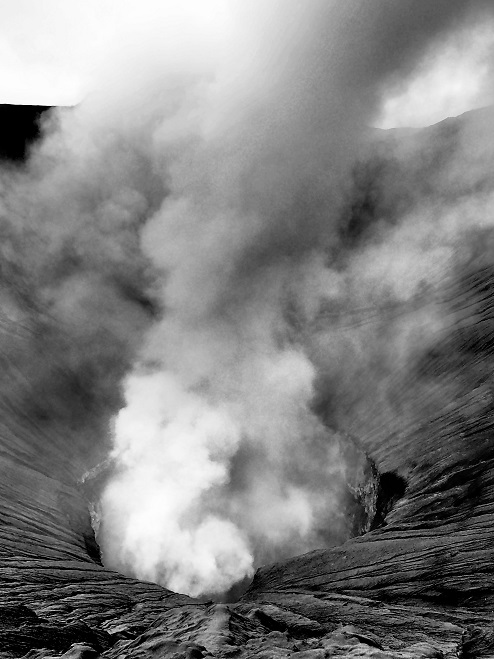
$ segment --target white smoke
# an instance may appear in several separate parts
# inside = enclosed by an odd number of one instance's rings
[[[312,411],[316,373],[303,345],[303,334],[295,333],[286,315],[291,307],[302,326],[308,326],[339,275],[325,266],[324,251],[336,241],[334,227],[344,199],[345,184],[360,136],[355,123],[371,115],[373,107],[341,114],[342,97],[355,104],[373,88],[368,81],[343,77],[347,67],[351,75],[354,55],[338,67],[322,66],[318,58],[331,56],[326,43],[338,39],[334,28],[348,19],[338,3],[325,6],[315,1],[308,8],[271,6],[280,13],[254,11],[247,32],[252,59],[233,49],[243,67],[221,61],[213,81],[187,84],[175,111],[159,122],[152,139],[165,173],[169,192],[158,210],[147,222],[141,234],[143,251],[162,275],[154,292],[162,301],[164,316],[148,333],[135,372],[126,382],[126,406],[116,418],[114,454],[121,469],[102,497],[105,519],[102,540],[107,563],[192,595],[223,591],[252,572],[258,562],[318,547],[324,541],[323,528],[333,525],[338,536],[338,498],[345,471],[336,440]],[[365,296],[409,300],[420,286],[426,265],[429,284],[448,267],[449,250],[441,240],[436,250],[412,250],[402,227],[383,245],[368,250],[352,263],[356,273],[371,277],[368,283],[352,281]],[[400,336],[402,343],[411,345],[409,334],[431,333],[431,316]],[[374,70],[376,90],[389,72]],[[327,26],[330,32],[321,37],[317,20]],[[379,291],[381,281],[393,282],[389,291]],[[298,76],[315,76],[311,83]]]
[[[289,302],[310,307],[312,297],[304,283],[321,264],[311,255],[320,217],[312,218],[311,199],[307,210],[292,208],[299,203],[300,181],[322,167],[318,161],[310,162],[314,138],[311,126],[296,118],[271,115],[271,109],[283,102],[286,83],[278,90],[266,90],[262,69],[266,61],[247,62],[243,80],[234,80],[230,62],[221,63],[214,81],[193,80],[185,85],[171,114],[160,119],[153,132],[153,147],[170,189],[160,208],[142,230],[142,248],[162,277],[153,289],[164,305],[163,319],[149,331],[135,373],[126,381],[126,406],[115,420],[115,455],[121,470],[102,498],[104,521],[101,537],[106,563],[187,593],[222,592],[253,571],[256,561],[286,553],[286,546],[301,551],[314,547],[322,520],[331,516],[344,468],[326,430],[311,410],[315,370],[299,344],[293,342],[284,316]],[[243,445],[251,447],[236,467],[243,475],[235,478],[231,464]],[[295,244],[307,211],[307,245]],[[293,135],[278,135],[286,123],[296,129]],[[329,200],[340,196],[330,191],[323,215],[330,214]],[[323,189],[315,194],[327,196],[328,181],[321,181]],[[298,153],[304,141],[311,154]],[[260,20],[254,28],[268,29]],[[263,44],[249,42],[254,51]],[[156,99],[146,95],[153,107]],[[299,166],[309,170],[300,175]]]
[[[266,0],[203,3],[192,1],[143,13],[134,2],[125,3],[127,13],[109,61],[101,67],[99,88],[72,112],[62,112],[25,170],[5,177],[5,211],[14,230],[29,235],[22,257],[34,273],[43,305],[75,337],[72,361],[78,364],[86,350],[92,353],[99,381],[116,386],[130,359],[132,367],[124,382],[124,405],[114,421],[113,448],[116,469],[102,496],[103,521],[99,536],[106,565],[193,595],[225,591],[264,561],[282,558],[343,538],[340,497],[347,467],[341,455],[337,424],[364,390],[375,386],[369,377],[385,346],[390,359],[406,360],[418,337],[433,335],[440,323],[429,312],[412,324],[392,325],[387,341],[376,328],[366,331],[331,326],[322,338],[313,327],[324,303],[339,309],[410,301],[424,284],[434,286],[450,267],[460,231],[453,223],[458,211],[442,212],[436,228],[428,221],[434,207],[411,200],[407,209],[392,206],[393,222],[374,227],[368,240],[348,248],[343,239],[349,195],[355,195],[352,167],[368,146],[365,125],[378,119],[383,100],[395,91],[397,81],[412,75],[430,49],[459,25],[471,25],[490,8],[486,1],[412,0],[367,2]],[[94,344],[113,360],[121,352],[121,368],[106,373]],[[314,413],[319,399],[341,406],[322,415]],[[390,176],[392,190],[401,185]]]

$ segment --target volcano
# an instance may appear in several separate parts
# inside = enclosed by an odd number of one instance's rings
[[[322,310],[317,319],[312,357],[316,361],[324,352],[324,338],[336,321],[343,330],[361,324],[397,324],[426,310],[441,320],[437,333],[403,362],[392,363],[375,386],[356,393],[349,412],[340,410],[337,423],[344,436],[357,439],[348,491],[355,492],[347,511],[353,536],[341,545],[314,551],[258,570],[241,600],[229,604],[200,601],[147,582],[131,579],[103,566],[90,512],[94,508],[97,478],[82,478],[109,447],[99,447],[99,456],[86,452],[87,435],[100,432],[107,419],[82,394],[78,397],[91,420],[82,425],[66,406],[67,392],[81,387],[80,378],[59,364],[60,336],[50,336],[40,310],[21,286],[14,287],[15,273],[2,266],[0,432],[0,657],[184,657],[299,657],[477,658],[494,656],[494,448],[492,437],[494,418],[494,232],[488,225],[473,230],[457,249],[459,255],[447,279],[409,299],[377,311],[371,306],[340,316],[333,310]],[[419,193],[438,205],[447,202],[438,174],[454,156],[467,158],[466,169],[485,172],[481,177],[463,176],[453,192],[459,200],[479,188],[485,196],[494,189],[493,152],[489,149],[494,113],[489,107],[421,130],[373,131],[371,155],[359,162],[358,191],[349,202],[342,240],[349,250],[357,250],[374,223],[392,216],[388,209]],[[1,152],[10,167],[20,167],[28,143],[36,137],[42,108],[10,108],[2,112]],[[316,402],[319,416],[336,419],[324,397]],[[463,153],[460,138],[467,130],[476,147]],[[380,384],[393,393],[392,404],[382,404]],[[365,380],[365,363],[359,379]]]

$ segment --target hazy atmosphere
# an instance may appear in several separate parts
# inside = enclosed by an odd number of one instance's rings
[[[78,387],[38,385],[44,392],[42,424],[67,418],[71,430],[83,429],[82,462],[106,467],[95,518],[105,566],[195,596],[225,593],[259,566],[346,540],[350,532],[344,511],[345,486],[355,465],[347,450],[349,438],[376,431],[382,410],[395,410],[390,370],[406,373],[415,353],[440,338],[445,320],[436,307],[416,306],[417,299],[432,299],[459,265],[470,258],[482,229],[492,227],[491,192],[483,183],[494,142],[465,120],[441,169],[435,171],[433,196],[426,157],[393,135],[413,135],[413,130],[493,103],[494,5],[488,0],[189,0],[179,3],[147,1],[3,0],[0,9],[0,103],[64,106],[43,115],[43,136],[24,165],[4,165],[0,171],[1,269],[5,313],[39,326],[55,347],[60,373],[75,372]],[[414,401],[449,395],[421,388]],[[416,418],[412,407],[400,410],[402,420]],[[32,370],[37,374],[46,357],[37,355]],[[394,165],[382,167],[384,152]],[[382,320],[369,326],[369,313]]]

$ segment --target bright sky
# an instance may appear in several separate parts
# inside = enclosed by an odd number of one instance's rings
[[[66,105],[77,103],[93,88],[97,71],[99,77],[102,68],[108,67],[110,61],[125,58],[125,54],[136,49],[155,48],[157,56],[165,55],[169,60],[187,54],[187,58],[203,57],[218,45],[229,29],[228,0],[66,0],[2,0],[0,4],[0,103]],[[187,66],[188,62],[180,62],[179,70]]]
[[[92,89],[97,73],[129,51],[147,46],[175,63],[181,71],[191,63],[182,61],[186,52],[187,59],[200,61],[206,52],[209,56],[231,28],[229,5],[232,0],[3,0],[0,4],[0,103],[66,105],[76,104]],[[494,45],[494,31],[485,29],[457,39],[427,61],[413,80],[387,99],[378,125],[383,128],[398,126],[424,126],[493,101],[486,93],[487,57]]]

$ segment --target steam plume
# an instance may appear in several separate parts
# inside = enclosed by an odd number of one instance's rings
[[[358,363],[369,373],[385,346],[376,328],[348,330],[330,319],[323,333],[314,328],[323,304],[347,319],[348,308],[411,300],[425,282],[434,286],[452,266],[457,204],[432,231],[426,221],[432,207],[412,198],[405,210],[389,194],[389,221],[380,232],[361,226],[356,239],[348,212],[358,194],[355,164],[369,155],[367,124],[377,118],[382,102],[452,31],[472,29],[490,10],[490,2],[422,1],[332,2],[313,0],[303,2],[232,2],[227,38],[211,53],[207,42],[187,57],[176,42],[163,47],[163,35],[150,34],[146,52],[120,54],[116,68],[105,72],[108,93],[96,92],[74,111],[59,113],[25,170],[4,175],[6,228],[21,242],[21,261],[31,273],[40,304],[68,333],[75,347],[70,368],[86,372],[86,344],[103,399],[133,364],[124,382],[125,405],[115,418],[113,454],[118,467],[102,498],[103,524],[100,536],[106,564],[194,595],[226,590],[262,563],[342,538],[338,500],[346,469],[340,450],[339,426],[348,425],[348,412],[367,396],[348,377],[358,377]],[[386,347],[406,364],[416,342],[437,335],[442,319],[426,312],[411,323],[392,323]],[[434,234],[434,249],[423,250],[423,239]],[[119,403],[101,404],[111,415]],[[126,78],[115,73],[125,62]],[[401,185],[388,176],[394,190]]]

